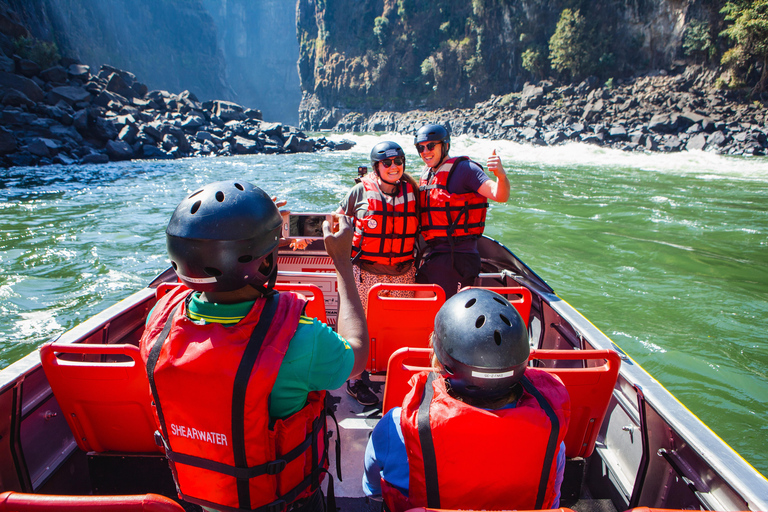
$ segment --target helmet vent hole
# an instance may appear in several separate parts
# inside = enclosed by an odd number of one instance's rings
[[[244,191],[244,187],[240,184],[238,183],[234,183],[234,187],[241,191]]]
[[[217,193],[215,195],[216,200],[219,202],[223,202],[224,200],[224,193],[220,191],[217,191]]]
[[[452,369],[452,368],[446,365],[443,365],[444,368],[447,373],[451,375],[454,375],[455,372]]]
[[[506,306],[506,302],[497,297],[493,297],[494,300],[500,304]]]
[[[238,262],[241,263],[248,263],[252,261],[253,260],[253,256],[249,255],[243,255],[238,258]]]
[[[175,261],[171,261],[171,264],[174,270],[174,271],[178,270],[178,267],[176,262]]]
[[[201,205],[201,201],[197,200],[192,206],[190,210],[190,213],[194,215],[199,209]]]
[[[465,308],[469,308],[473,306],[476,302],[476,300],[475,298],[471,298],[465,305]]]
[[[497,346],[500,346],[502,341],[502,339],[501,335],[497,329],[495,332],[494,330],[494,340]]]
[[[484,315],[482,315],[478,317],[475,323],[476,328],[478,328],[482,327],[485,323],[486,319]]]
[[[189,198],[190,199],[196,196],[202,192],[203,190],[204,189],[199,189],[190,195]]]
[[[511,326],[511,322],[506,316],[499,314],[500,318],[507,326]]]
[[[208,275],[214,277],[218,277],[222,275],[221,271],[215,268],[211,267],[205,267],[204,270]]]

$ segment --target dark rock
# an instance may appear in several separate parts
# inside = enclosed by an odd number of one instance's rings
[[[145,145],[141,147],[144,158],[157,159],[170,159],[173,157],[161,149],[155,146],[151,145]]]
[[[40,102],[44,100],[44,94],[42,89],[33,80],[11,73],[0,72],[0,89],[16,89],[22,93],[31,100],[35,102]]]
[[[51,99],[50,103],[55,103],[59,101],[63,101],[72,106],[81,102],[90,101],[91,95],[85,88],[77,86],[63,86],[59,87],[55,87],[48,93]]]
[[[702,150],[706,147],[707,143],[707,135],[704,133],[699,133],[694,135],[688,140],[686,144],[685,149],[689,151],[694,150]]]
[[[16,139],[12,131],[9,130],[2,126],[0,126],[0,154],[7,154],[11,153],[15,151],[17,147]]]
[[[40,66],[35,62],[28,59],[19,59],[16,63],[16,68],[18,72],[26,77],[30,78],[35,76],[39,74],[41,70]]]
[[[521,94],[520,103],[521,108],[535,108],[541,104],[544,93],[544,89],[541,87],[526,83]]]
[[[182,123],[182,128],[186,130],[194,130],[204,125],[205,121],[203,117],[193,115],[187,117]]]
[[[115,141],[111,140],[107,142],[105,149],[111,161],[116,161],[129,160],[134,157],[133,150],[127,142],[120,140]]]
[[[239,136],[235,136],[233,141],[232,146],[233,151],[239,154],[248,154],[256,152],[260,149],[261,145],[258,141],[245,138]]]
[[[59,151],[60,147],[58,143],[50,139],[44,138],[35,138],[28,143],[27,150],[32,154],[41,157],[49,157],[54,155]]]
[[[660,133],[668,133],[673,131],[676,123],[673,122],[670,115],[662,113],[660,114],[656,113],[652,118],[648,124],[648,129],[655,132]]]
[[[2,104],[7,106],[18,107],[23,105],[29,107],[30,107],[36,104],[21,92],[15,89],[9,89],[2,97]]]
[[[66,70],[61,66],[54,66],[45,70],[40,73],[40,77],[44,80],[49,82],[60,83],[66,83],[68,79],[68,74]]]
[[[117,138],[129,144],[135,144],[139,130],[136,125],[132,124],[126,124],[121,130]]]
[[[113,121],[109,119],[101,117],[98,117],[93,124],[92,131],[95,137],[105,141],[114,139],[118,136],[118,131]]]
[[[109,163],[109,158],[107,154],[101,153],[92,153],[82,156],[81,163],[86,164],[98,164]]]
[[[301,138],[294,134],[291,134],[286,141],[283,147],[286,151],[295,152],[312,152],[314,148],[314,141],[311,139]]]
[[[84,81],[87,81],[90,76],[90,67],[86,65],[77,63],[76,64],[72,64],[68,67],[67,72],[70,78],[77,79]]]
[[[707,144],[710,146],[716,146],[721,147],[726,144],[727,140],[726,136],[723,132],[718,130],[710,134],[707,138]]]
[[[602,99],[599,99],[593,103],[588,103],[583,111],[582,118],[586,121],[590,121],[599,119],[601,113],[604,108],[604,103]]]
[[[625,127],[621,125],[612,125],[608,132],[608,135],[611,139],[621,141],[627,140],[627,132]]]

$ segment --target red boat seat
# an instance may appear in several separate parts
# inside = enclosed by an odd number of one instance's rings
[[[323,292],[317,285],[308,283],[304,284],[290,283],[276,283],[274,289],[278,291],[291,291],[300,293],[305,296],[308,300],[305,310],[305,316],[312,318],[316,318],[320,321],[327,324],[327,320],[324,295]],[[311,295],[304,293],[310,291]]]
[[[568,390],[571,403],[571,414],[570,425],[565,438],[566,457],[589,457],[594,449],[595,441],[604,418],[615,386],[621,361],[619,355],[611,350],[532,350],[530,360],[548,361],[559,360],[578,360],[587,362],[584,368],[567,368],[545,367],[539,368],[559,377]],[[385,384],[382,415],[393,407],[400,406],[410,388],[408,384],[410,377],[414,374],[431,368],[429,360],[431,349],[406,347],[396,351],[390,356]]]
[[[49,343],[40,348],[42,367],[79,447],[86,452],[107,452],[164,453],[154,442],[155,423],[151,406],[151,396],[146,372],[137,346],[128,344],[112,345],[90,344],[65,344]],[[56,354],[76,354],[77,358],[60,358]],[[104,362],[93,361],[103,355],[111,361]]]
[[[133,495],[79,496],[32,494],[8,491],[0,494],[0,512],[43,512],[47,511],[66,512],[91,511],[106,512],[183,512],[184,508],[178,503],[166,497],[155,494]]]
[[[568,390],[571,404],[571,416],[568,431],[565,438],[566,454],[567,458],[582,457],[589,457],[594,450],[595,442],[607,410],[617,380],[621,362],[619,354],[612,350],[532,350],[530,360],[538,360],[543,362],[557,360],[568,360],[585,361],[584,368],[539,367],[544,370],[559,377]]]
[[[366,369],[372,373],[386,372],[389,359],[394,351],[402,347],[428,347],[429,339],[434,327],[434,318],[437,312],[445,301],[445,293],[439,285],[431,284],[414,284],[378,283],[369,290],[368,299],[367,321],[370,339],[369,360]],[[408,298],[381,296],[380,292],[389,290],[407,290],[417,292],[429,292],[434,296]]]
[[[388,361],[382,407],[382,416],[392,408],[401,406],[404,398],[410,389],[409,381],[412,375],[427,370],[431,370],[430,355],[433,349],[427,348],[404,347],[393,352]]]
[[[532,303],[532,295],[529,289],[521,286],[513,287],[477,287],[471,286],[469,287],[462,288],[462,290],[474,288],[490,290],[505,296],[508,300],[516,309],[520,314],[527,328],[529,326],[531,305]]]

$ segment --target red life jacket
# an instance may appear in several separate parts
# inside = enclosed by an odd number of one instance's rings
[[[286,419],[270,419],[268,409],[269,397],[290,340],[296,331],[305,300],[292,293],[281,293],[268,299],[259,299],[245,318],[233,326],[225,327],[217,323],[200,325],[186,316],[187,299],[192,292],[182,285],[158,300],[140,343],[142,356],[146,362],[156,417],[180,498],[206,507],[256,510],[268,506],[277,507],[308,495],[319,486],[321,473],[327,465],[327,450],[325,434],[325,392],[310,392],[307,405]]]
[[[404,399],[401,422],[410,471],[408,498],[382,480],[383,498],[392,512],[399,512],[415,507],[486,510],[529,510],[550,508],[556,496],[555,482],[557,454],[566,433],[570,417],[570,402],[566,388],[558,379],[541,370],[528,367],[521,381],[524,391],[514,408],[486,410],[468,405],[451,397],[446,390],[444,379],[434,372],[424,372],[411,378],[412,389]]]
[[[487,199],[479,193],[449,194],[447,187],[448,181],[454,169],[461,161],[470,160],[466,157],[458,157],[445,160],[435,172],[428,168],[421,175],[419,186],[419,197],[421,212],[421,232],[426,241],[436,238],[448,238],[483,234],[488,204]]]
[[[418,229],[418,219],[416,211],[416,192],[408,181],[401,179],[396,198],[384,195],[374,177],[365,177],[361,181],[364,187],[368,205],[367,211],[355,214],[355,231],[353,241],[353,255],[363,261],[392,265],[413,260],[413,255]]]

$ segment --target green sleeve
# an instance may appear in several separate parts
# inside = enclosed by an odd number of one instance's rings
[[[332,390],[341,387],[348,378],[354,364],[354,354],[347,341],[322,322],[302,316],[297,330],[290,342],[273,388],[270,401],[270,417],[284,418],[300,410],[305,404],[309,391]]]

